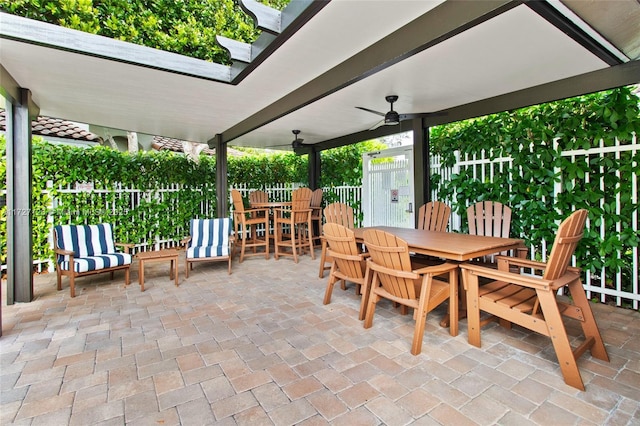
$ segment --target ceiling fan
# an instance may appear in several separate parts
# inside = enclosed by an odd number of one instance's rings
[[[447,113],[432,112],[434,113],[420,113],[400,114],[393,109],[393,105],[398,99],[398,95],[389,95],[384,98],[390,105],[390,110],[386,113],[384,113],[363,107],[356,107],[356,108],[384,117],[381,121],[377,123],[371,128],[369,130],[375,129],[383,125],[396,125],[405,120],[419,117],[438,116],[444,115]]]
[[[295,136],[294,142],[293,140],[291,144],[291,145],[294,150],[300,148],[304,145],[303,143],[303,139],[299,139],[298,136],[301,132],[300,130],[292,130],[292,132]]]
[[[307,145],[302,143],[304,139],[299,138],[298,136],[301,132],[302,131],[295,129],[297,130],[292,130],[292,132],[295,136],[295,139],[289,144],[275,145],[271,147],[275,147],[288,146],[290,145],[294,151]]]

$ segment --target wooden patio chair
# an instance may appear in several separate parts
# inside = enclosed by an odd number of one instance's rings
[[[482,201],[471,205],[466,209],[469,230],[469,234],[476,235],[506,238],[510,238],[510,231],[512,215],[512,209],[508,206],[498,202],[492,201]],[[486,256],[475,261],[486,266],[495,266],[495,255],[490,256]],[[517,256],[522,258],[526,258],[528,250],[524,248],[518,249]],[[510,253],[499,253],[502,255],[507,255]]]
[[[315,259],[312,235],[312,229],[311,214],[312,210],[310,205],[311,201],[312,191],[308,188],[299,188],[292,192],[292,199],[291,208],[284,208],[274,209],[275,259],[278,260],[280,256],[292,256],[295,263],[298,263],[298,252],[304,253],[306,247],[310,251],[312,259]]]
[[[233,216],[236,244],[240,251],[240,257],[239,262],[242,263],[245,256],[262,255],[257,249],[264,246],[264,253],[265,259],[269,259],[269,232],[265,232],[264,237],[259,239],[257,232],[257,225],[263,226],[267,231],[269,228],[269,219],[268,208],[245,209],[244,202],[241,193],[237,190],[233,189],[231,192],[234,210],[233,211]],[[253,249],[252,253],[245,252],[247,248]]]
[[[363,308],[366,304],[364,328],[371,328],[377,302],[382,298],[414,309],[415,328],[411,351],[413,355],[419,354],[421,350],[427,314],[445,301],[449,300],[451,312],[457,316],[457,306],[458,268],[457,264],[445,262],[441,264],[412,270],[412,266],[407,243],[402,239],[382,230],[371,229],[365,231],[363,235],[365,245],[370,256],[367,262],[371,279],[368,289],[365,284],[361,307],[361,315]],[[451,335],[457,335],[457,321],[452,319]],[[446,276],[449,282],[442,280],[442,276]]]
[[[365,286],[366,266],[366,258],[370,255],[361,252],[356,242],[355,236],[352,230],[346,227],[336,223],[327,223],[324,227],[324,238],[329,246],[327,251],[333,260],[323,302],[325,305],[330,303],[332,293],[334,285],[337,281],[352,282],[356,284],[356,295],[360,293],[363,286]]]
[[[311,205],[312,210],[311,217],[313,228],[312,227],[313,235],[312,237],[315,243],[321,241],[322,229],[322,218],[322,212],[323,190],[319,188],[312,192]]]
[[[438,201],[433,201],[424,204],[419,208],[417,229],[429,230],[430,231],[445,232],[448,225],[451,212],[451,208],[445,203]]]
[[[418,221],[416,229],[420,229],[438,232],[446,232],[450,217],[451,209],[447,204],[439,201],[432,201],[424,204],[418,209]],[[414,263],[415,268],[417,263],[421,266],[428,266],[440,263],[442,260],[432,256],[428,256],[412,253],[411,257]]]
[[[589,348],[593,357],[606,361],[609,359],[580,278],[580,269],[568,265],[578,243],[582,237],[588,210],[581,209],[573,213],[559,226],[551,252],[546,263],[523,259],[517,257],[497,256],[498,270],[471,264],[461,264],[464,285],[467,291],[468,338],[470,344],[481,347],[480,328],[480,311],[486,312],[502,319],[501,324],[508,328],[514,323],[531,330],[550,337],[565,381],[569,385],[581,390],[585,390],[576,360]],[[563,316],[580,321],[585,338],[584,342],[573,350],[563,320]],[[567,286],[573,303],[567,303],[556,299],[558,289]],[[543,273],[542,277],[509,272],[511,266]],[[483,277],[494,281],[479,287],[479,280]]]
[[[271,219],[270,209],[265,214],[264,207],[257,207],[256,204],[259,203],[269,203],[269,198],[268,194],[264,191],[260,190],[254,190],[249,193],[249,203],[251,209],[255,209],[252,213],[252,218],[261,218],[267,215]],[[256,233],[260,233],[261,234],[265,233],[270,232],[268,225],[265,229],[256,229]]]
[[[108,222],[94,225],[58,225],[54,226],[53,234],[54,250],[56,257],[57,289],[62,290],[62,276],[68,276],[70,281],[70,296],[75,298],[75,278],[109,271],[113,281],[115,270],[123,270],[125,274],[125,286],[130,283],[130,268],[132,261],[132,256],[130,252],[134,245],[115,242],[113,228]],[[121,246],[125,252],[117,251],[116,246]]]
[[[325,223],[336,223],[346,227],[349,229],[354,229],[354,211],[352,207],[343,203],[335,202],[326,206],[323,210],[324,219]],[[332,259],[327,254],[327,243],[325,239],[321,237],[321,255],[319,271],[319,278],[324,278],[324,271],[331,269]]]

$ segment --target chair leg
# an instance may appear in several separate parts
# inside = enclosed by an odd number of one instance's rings
[[[325,292],[323,303],[325,305],[329,304],[331,300],[332,291],[335,283],[337,281],[334,276],[335,266],[335,261],[332,265],[329,278]]]
[[[292,223],[291,236],[291,242],[294,261],[297,265],[298,260],[297,249],[296,244],[298,237],[297,233],[299,232],[299,228],[297,228],[295,224]]]
[[[61,280],[62,278],[60,269],[60,265],[56,265],[57,283],[57,289],[59,292],[62,288]]]
[[[190,263],[188,259],[185,259],[185,279],[189,277],[189,267]]]
[[[375,273],[372,273],[367,262],[365,273],[364,283],[361,290],[362,294],[359,315],[358,320],[364,320],[365,318],[366,310],[370,293],[370,290]]]
[[[368,300],[365,318],[364,325],[365,329],[372,327],[373,317],[375,312],[375,308],[378,300],[379,300],[379,296],[372,291],[372,290]]]
[[[311,220],[309,220],[307,233],[309,238],[308,242],[309,244],[309,248],[311,256],[312,259],[315,260],[315,255],[314,246],[313,239],[314,241],[313,234],[313,226]]]
[[[72,274],[68,277],[70,277],[70,295],[73,299],[75,296],[75,278],[73,274]]]
[[[127,287],[130,283],[130,268],[126,268],[125,271],[125,285],[127,285]]]
[[[321,244],[321,255],[319,271],[319,278],[324,278],[324,273],[326,253],[327,243],[325,239],[322,239]]]
[[[601,360],[609,362],[609,357],[605,347],[599,330],[589,302],[586,297],[582,283],[579,279],[569,284],[569,291],[575,305],[582,310],[583,319],[580,323],[586,339],[593,339],[593,344],[590,349],[592,356]]]
[[[422,345],[427,313],[423,311],[417,310],[420,312],[416,312],[416,322],[412,344],[411,351],[412,355],[417,355],[421,353],[421,349]],[[423,303],[421,300],[421,306]]]
[[[584,391],[585,389],[565,328],[561,315],[558,309],[555,292],[551,291],[537,291],[540,304],[549,333],[565,382],[571,386]]]

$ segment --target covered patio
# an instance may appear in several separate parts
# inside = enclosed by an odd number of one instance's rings
[[[174,287],[165,264],[151,264],[146,272],[145,292],[140,292],[137,282],[137,263],[133,268],[131,285],[125,288],[119,275],[111,283],[107,274],[79,279],[77,298],[71,299],[68,291],[57,292],[54,273],[35,276],[36,298],[32,303],[7,306],[3,312],[4,334],[0,343],[2,396],[0,411],[0,424],[142,425],[147,424],[275,424],[400,425],[404,424],[513,425],[637,424],[640,420],[640,312],[599,304],[593,308],[612,362],[604,363],[586,354],[578,362],[587,389],[584,393],[564,383],[549,339],[515,326],[510,332],[494,324],[484,327],[482,349],[467,344],[466,320],[461,320],[459,336],[453,337],[437,323],[445,312],[442,308],[428,315],[422,353],[416,357],[409,353],[414,324],[411,315],[403,316],[389,304],[381,304],[372,328],[365,330],[357,319],[359,302],[351,286],[347,291],[336,290],[330,305],[321,304],[327,279],[318,279],[318,261],[304,255],[297,264],[287,259],[277,261],[251,257],[238,266],[236,257],[230,277],[224,264],[198,264],[186,280],[181,262],[180,287]]]

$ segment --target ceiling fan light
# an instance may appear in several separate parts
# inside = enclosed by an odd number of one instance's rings
[[[387,112],[385,115],[384,121],[385,125],[392,125],[397,124],[400,122],[399,115],[397,112],[392,110],[392,111]]]

